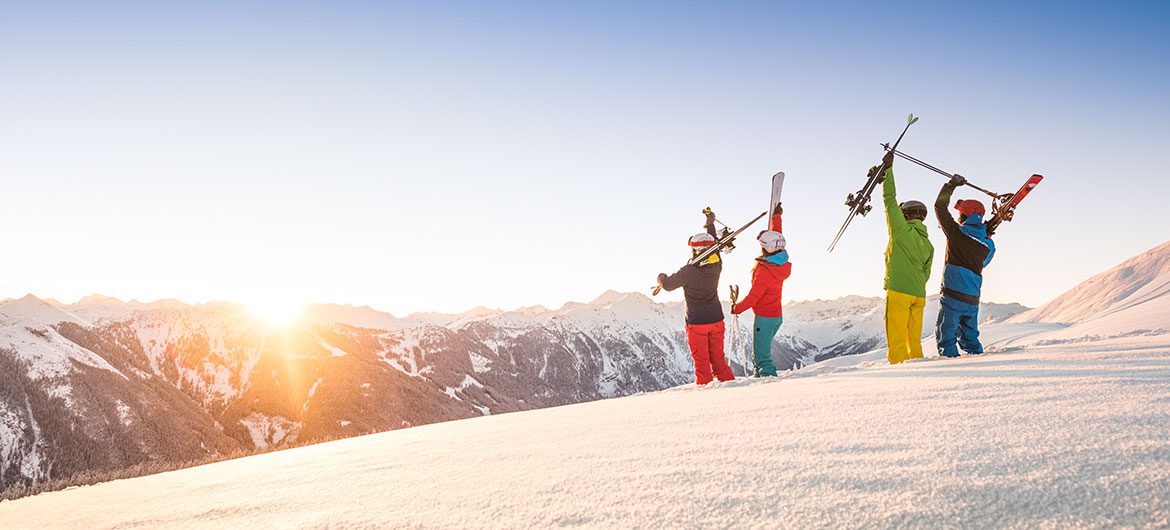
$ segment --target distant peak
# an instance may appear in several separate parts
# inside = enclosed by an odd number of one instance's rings
[[[497,315],[503,313],[503,311],[499,309],[494,309],[483,306],[478,306],[460,315],[464,317],[477,317]]]
[[[4,314],[10,317],[25,317],[39,322],[45,325],[53,325],[63,322],[70,322],[89,327],[91,324],[70,312],[58,307],[54,306],[31,294],[28,294],[21,298],[0,304],[0,314]]]
[[[80,304],[104,304],[109,303],[124,304],[123,301],[116,298],[95,293],[81,298],[77,303]]]
[[[589,305],[598,305],[603,306],[612,304],[626,297],[628,293],[622,293],[612,290],[608,290],[590,302]]]

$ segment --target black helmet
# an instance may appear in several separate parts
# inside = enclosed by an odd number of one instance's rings
[[[900,203],[900,208],[905,216],[921,220],[925,220],[928,212],[926,205],[919,201],[911,200]]]

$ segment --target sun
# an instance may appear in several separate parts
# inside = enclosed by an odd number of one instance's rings
[[[249,313],[256,317],[270,327],[286,327],[298,319],[303,313],[304,309],[304,305],[299,303],[278,301],[271,301],[269,302],[256,302],[247,304]]]

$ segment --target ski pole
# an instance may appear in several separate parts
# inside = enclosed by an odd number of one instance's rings
[[[738,323],[739,315],[733,312],[732,320],[733,324],[731,334],[731,354],[734,355],[739,329]],[[731,305],[733,311],[735,306],[738,302],[739,294],[739,285],[729,285]],[[743,369],[745,378],[750,377],[748,366],[748,356],[745,354],[743,358]]]
[[[895,155],[907,160],[946,177],[951,178],[959,175],[952,174],[903,152],[891,148],[887,142],[880,145],[887,151],[893,151]],[[968,181],[966,185],[971,187],[990,196],[995,199],[999,199],[1001,195],[978,186]]]

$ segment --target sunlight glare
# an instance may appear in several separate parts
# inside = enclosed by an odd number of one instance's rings
[[[270,301],[272,302],[252,303],[248,304],[248,309],[250,313],[271,327],[285,327],[291,324],[301,316],[304,310],[304,305],[299,303],[283,301]]]

